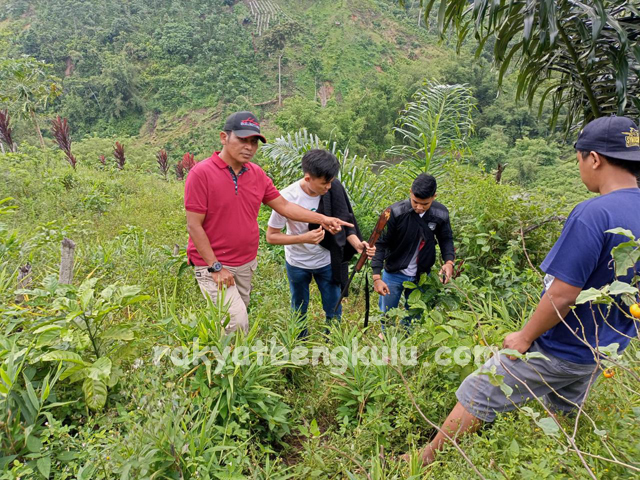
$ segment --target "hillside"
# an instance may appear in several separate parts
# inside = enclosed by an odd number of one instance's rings
[[[202,146],[227,112],[248,107],[267,119],[267,127],[276,132],[277,126],[271,121],[278,106],[278,59],[282,58],[282,98],[319,99],[323,106],[350,101],[361,102],[381,94],[387,97],[389,111],[396,112],[423,77],[438,75],[442,59],[451,54],[446,48],[434,46],[436,40],[415,25],[415,20],[391,1],[358,0],[337,2],[327,1],[304,2],[268,0],[233,2],[218,0],[174,2],[141,0],[125,3],[113,0],[63,2],[3,0],[0,4],[0,56],[14,57],[25,54],[49,63],[62,86],[62,95],[49,107],[68,118],[77,136],[91,132],[98,135],[125,134],[145,137],[160,147],[175,147],[187,144]],[[374,113],[365,114],[367,123],[376,131],[391,129],[392,117],[376,118]]]

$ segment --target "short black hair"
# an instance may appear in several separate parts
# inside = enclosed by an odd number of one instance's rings
[[[412,185],[411,190],[413,194],[416,198],[423,199],[431,198],[436,194],[437,184],[435,177],[429,174],[425,173],[421,173],[414,181]]]
[[[304,173],[316,178],[323,178],[328,182],[334,179],[338,174],[340,169],[340,165],[335,155],[326,150],[320,149],[312,149],[305,153],[302,159],[302,169]]]
[[[632,174],[638,178],[640,178],[640,162],[623,160],[613,158],[600,154],[598,154],[602,157],[610,164],[616,167],[623,169]],[[579,150],[580,156],[583,158],[587,156],[592,152]]]

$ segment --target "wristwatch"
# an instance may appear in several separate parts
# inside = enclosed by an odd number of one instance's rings
[[[216,273],[222,270],[223,267],[221,263],[219,262],[215,262],[215,263],[207,268],[208,272],[212,273]]]

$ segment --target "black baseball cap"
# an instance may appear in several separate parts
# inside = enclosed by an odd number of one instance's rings
[[[256,136],[264,143],[266,143],[266,139],[260,132],[260,124],[256,117],[250,111],[242,111],[231,114],[227,117],[223,131],[232,131],[237,136],[241,138]]]
[[[626,117],[614,116],[601,117],[594,120],[587,124],[579,134],[578,139],[574,146],[578,151],[594,151],[607,157],[625,161],[635,161],[640,162],[640,139],[638,127],[632,120]]]

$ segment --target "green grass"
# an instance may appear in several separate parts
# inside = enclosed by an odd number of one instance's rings
[[[51,308],[25,306],[17,320],[12,296],[16,267],[29,260],[33,266],[35,287],[50,273],[56,273],[61,238],[66,235],[77,242],[75,284],[92,275],[99,284],[137,284],[153,298],[123,315],[136,322],[139,331],[130,353],[120,364],[125,376],[110,391],[106,408],[92,413],[83,407],[78,385],[60,381],[53,390],[57,401],[72,400],[73,404],[54,408],[47,424],[41,427],[42,452],[51,458],[52,478],[127,478],[147,478],[159,470],[164,478],[212,478],[368,478],[362,468],[373,478],[473,478],[472,470],[451,446],[425,471],[393,461],[393,456],[423,445],[433,433],[413,405],[405,385],[391,367],[369,368],[348,363],[345,373],[334,373],[329,366],[252,367],[256,374],[276,373],[269,386],[289,411],[283,418],[288,432],[279,439],[267,422],[275,411],[245,406],[250,394],[249,371],[236,371],[234,389],[219,375],[210,384],[203,368],[190,373],[165,359],[156,364],[151,359],[156,346],[175,347],[197,335],[215,339],[215,325],[189,269],[180,276],[178,268],[184,257],[171,254],[174,242],[184,251],[186,236],[182,203],[183,182],[161,179],[154,171],[152,157],[141,146],[122,171],[100,167],[93,159],[108,143],[79,146],[79,170],[74,173],[57,153],[32,150],[19,155],[0,155],[0,183],[18,210],[1,218],[8,229],[17,231],[19,246],[0,251],[0,272],[7,271],[10,278],[1,294],[0,322],[2,342],[19,337],[19,330],[6,330],[18,320],[24,329],[55,314]],[[430,359],[439,346],[477,345],[482,337],[495,346],[535,306],[539,284],[535,274],[518,265],[517,242],[509,249],[469,263],[467,277],[458,283],[471,300],[453,290],[440,290],[436,302],[407,341],[418,346],[420,358]],[[562,450],[562,437],[549,437],[524,411],[502,415],[478,434],[461,440],[460,445],[486,478],[589,478],[576,454]],[[629,463],[638,458],[638,399],[634,378],[620,370],[613,379],[599,380],[584,409],[601,432],[583,416],[575,440],[586,453],[607,457],[609,447],[620,461]],[[261,243],[251,306],[251,323],[259,326],[252,341],[297,345],[295,339],[285,337],[292,325],[287,284],[281,250]],[[443,200],[452,207],[457,238],[479,231],[473,221],[480,211],[507,209],[512,187],[493,186],[467,169],[454,170],[442,181]],[[454,391],[471,368],[430,364],[400,367],[419,408],[433,421],[439,424],[456,401]],[[324,325],[317,289],[313,288],[310,316],[313,344],[329,346],[348,345],[355,334],[362,345],[383,347],[375,314],[372,329],[360,335],[364,307],[360,282],[346,302],[342,329],[335,329],[327,344],[320,334]],[[633,471],[589,456],[586,460],[598,478],[640,478]],[[20,457],[0,478],[42,478],[26,457]],[[552,239],[542,237],[558,234],[555,226],[532,241],[531,255],[542,255]],[[218,418],[219,398],[233,398],[233,410]],[[47,366],[31,358],[32,380],[38,382]],[[435,335],[451,322],[457,322],[453,333],[435,344]],[[625,357],[636,373],[637,346],[632,346]],[[479,247],[470,240],[459,247],[468,253]],[[573,421],[563,418],[562,425],[572,434]],[[258,220],[263,227],[269,212],[265,209]],[[546,416],[539,406],[532,404],[533,411]],[[526,208],[511,214],[528,215]],[[9,245],[0,231],[1,245]],[[457,208],[474,203],[471,210]]]

